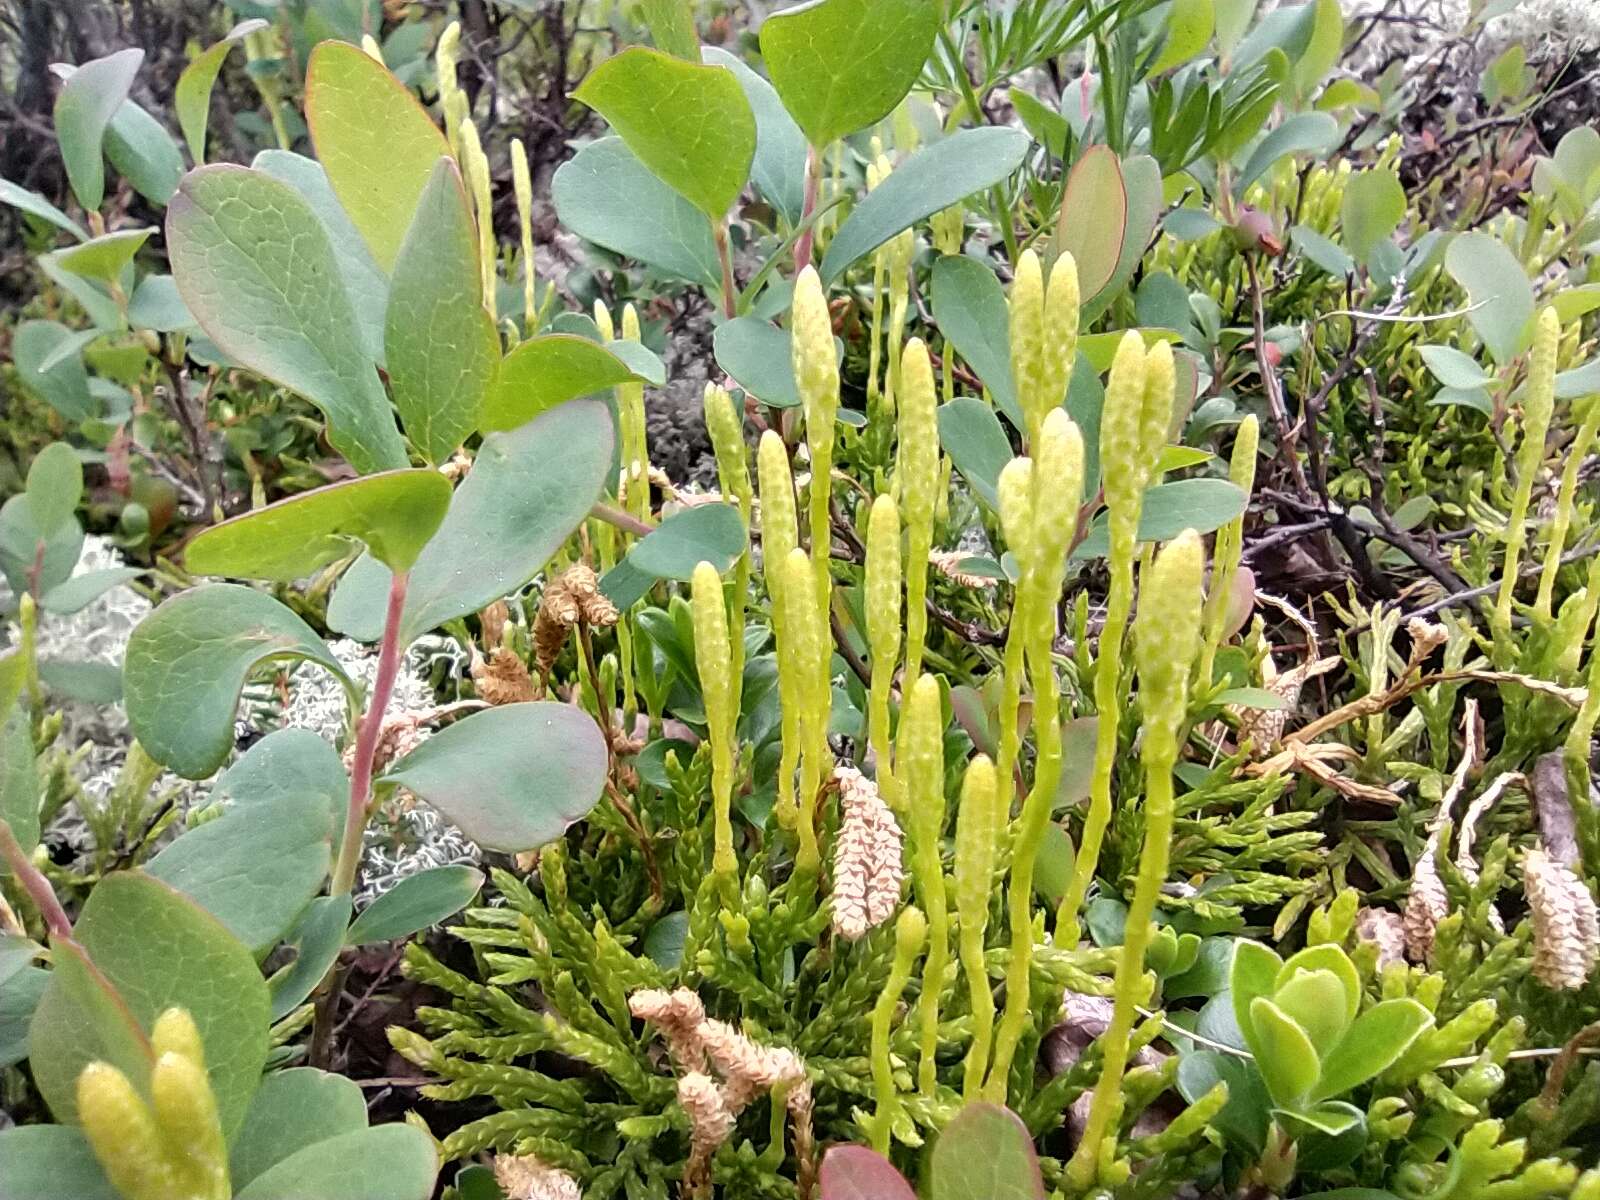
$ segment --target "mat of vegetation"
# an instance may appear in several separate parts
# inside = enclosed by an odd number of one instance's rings
[[[57,40],[101,41],[91,2],[18,5],[10,80],[27,161],[6,154],[4,499],[0,535],[0,1200],[1034,1200],[1305,1197],[1326,1200],[1600,1200],[1600,792],[1591,781],[1600,713],[1600,153],[1594,52],[1502,33],[1516,0],[1476,0],[1443,18],[1315,0],[814,0],[782,9],[691,0],[230,3],[135,2],[126,47],[41,69]]]

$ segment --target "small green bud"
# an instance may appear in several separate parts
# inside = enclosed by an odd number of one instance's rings
[[[926,939],[927,931],[927,922],[923,913],[914,905],[907,905],[897,918],[895,930],[896,937],[895,950],[897,961],[909,964],[920,952]]]
[[[639,318],[635,307],[631,302],[624,305],[622,316],[622,339],[632,341],[639,341],[641,337],[641,328]]]
[[[1064,408],[1056,407],[1044,419],[1038,444],[1032,519],[1032,548],[1038,570],[1050,572],[1052,582],[1065,570],[1067,549],[1076,531],[1084,471],[1084,452],[1081,433]]]
[[[178,1053],[203,1068],[206,1062],[201,1036],[192,1018],[186,1010],[174,1007],[166,1010],[158,1018],[152,1030],[151,1039],[152,1051],[158,1057],[167,1053]]]
[[[181,1053],[170,1051],[159,1056],[150,1077],[151,1097],[162,1141],[178,1176],[194,1185],[194,1190],[184,1194],[197,1200],[228,1200],[232,1190],[228,1187],[227,1152],[212,1088],[203,1065]]]
[[[602,342],[608,343],[615,339],[615,329],[612,317],[601,299],[596,299],[593,306],[593,318],[598,329]]]
[[[865,579],[865,617],[875,671],[881,668],[891,671],[899,652],[902,626],[901,613],[902,575],[900,548],[900,520],[893,497],[881,494],[874,502],[870,511],[866,544]]]

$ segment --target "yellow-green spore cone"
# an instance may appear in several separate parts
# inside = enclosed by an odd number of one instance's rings
[[[722,881],[725,903],[731,901],[737,869],[733,847],[731,805],[736,712],[733,707],[731,654],[726,610],[720,575],[712,564],[702,561],[693,572],[691,604],[696,656],[712,754],[714,821],[713,869]]]
[[[227,1149],[222,1133],[215,1099],[203,1063],[171,1050],[159,1056],[150,1076],[151,1098],[161,1138],[178,1179],[193,1196],[216,1200],[227,1200],[230,1196]]]
[[[795,819],[794,776],[801,754],[800,714],[804,705],[798,673],[781,665],[793,656],[792,639],[785,617],[786,607],[780,595],[787,557],[798,548],[798,529],[793,482],[785,446],[779,436],[769,429],[762,435],[757,452],[758,480],[760,487],[763,573],[770,601],[771,618],[780,657],[779,692],[781,720],[781,744],[774,812],[783,828],[794,829]]]
[[[1042,405],[1045,412],[1062,405],[1076,360],[1081,312],[1079,281],[1075,260],[1070,252],[1063,251],[1051,267],[1044,300],[1043,341],[1040,361]]]
[[[838,361],[827,300],[816,271],[809,266],[802,271],[796,282],[792,307],[792,365],[805,416],[805,435],[811,462],[809,529],[819,605],[826,609],[831,576],[826,564],[831,546],[829,507],[835,424],[839,401]]]
[[[1033,446],[1048,403],[1042,389],[1045,333],[1044,323],[1045,289],[1042,268],[1037,256],[1031,249],[1023,252],[1016,261],[1008,308],[1012,378],[1019,406],[1023,413],[1030,451]]]
[[[1095,1183],[1105,1141],[1114,1136],[1131,1033],[1145,992],[1144,961],[1151,934],[1155,905],[1167,874],[1174,818],[1172,773],[1179,746],[1177,740],[1187,713],[1188,683],[1200,642],[1204,556],[1200,537],[1190,529],[1159,552],[1143,588],[1136,634],[1135,655],[1143,729],[1141,757],[1145,775],[1144,841],[1115,978],[1113,1019],[1101,1041],[1104,1058],[1083,1137],[1067,1171],[1071,1186],[1084,1191]]]
[[[890,693],[901,644],[902,574],[899,513],[892,496],[877,496],[869,513],[864,578],[865,615],[872,668],[868,706],[869,740],[876,758],[876,778],[882,798],[893,807],[900,807],[893,771],[890,738]]]
[[[937,393],[929,352],[920,338],[909,340],[902,358],[899,410],[900,438],[898,472],[901,507],[907,535],[906,675],[913,680],[920,672],[927,627],[926,595],[927,567],[932,544],[934,512],[939,489],[939,449],[937,425]]]
[[[173,1197],[184,1197],[180,1181],[165,1154],[159,1130],[150,1108],[123,1073],[105,1062],[92,1062],[83,1069],[76,1083],[76,1100],[83,1131],[108,1180],[126,1200],[169,1200]]]
[[[981,753],[969,763],[963,781],[956,826],[954,864],[954,891],[959,923],[959,956],[967,985],[972,1016],[972,1036],[964,1066],[963,1096],[968,1102],[979,1098],[991,1047],[995,1010],[993,994],[985,963],[984,942],[1004,815],[1001,810],[1000,791],[993,763]]]
[[[786,673],[792,675],[792,687],[798,703],[801,753],[799,791],[796,798],[796,825],[798,842],[795,873],[813,881],[820,866],[815,808],[828,757],[827,728],[832,693],[827,674],[827,636],[815,599],[815,577],[811,561],[803,550],[795,549],[785,559],[778,597],[789,654],[780,645],[779,658],[780,682]]]

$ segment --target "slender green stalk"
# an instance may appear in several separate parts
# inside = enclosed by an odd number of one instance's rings
[[[881,1153],[888,1152],[893,1124],[902,1107],[894,1082],[889,1046],[891,1027],[903,993],[927,934],[927,920],[915,906],[908,905],[901,913],[896,924],[894,953],[888,977],[873,1009],[870,1024],[870,1062],[876,1105],[872,1128],[872,1145]]]
[[[1187,714],[1188,680],[1199,645],[1202,608],[1200,586],[1204,556],[1199,536],[1189,529],[1167,546],[1156,560],[1141,601],[1136,652],[1144,724],[1141,757],[1145,773],[1144,840],[1116,972],[1112,1020],[1101,1040],[1103,1063],[1081,1140],[1067,1171],[1068,1180],[1079,1192],[1089,1189],[1114,1150],[1115,1128],[1123,1102],[1121,1087],[1134,1023],[1146,994],[1145,957],[1152,933],[1155,905],[1166,879],[1174,819],[1173,769],[1178,756],[1180,731]]]
[[[784,565],[798,545],[797,516],[792,477],[785,447],[777,432],[765,431],[758,446],[758,478],[761,495],[763,572],[771,604],[771,619],[778,649],[779,671],[778,681],[781,719],[780,756],[774,810],[781,826],[793,830],[796,820],[794,780],[801,752],[800,716],[804,703],[800,686],[800,673],[792,664],[796,653],[786,613],[788,607],[782,595]]]
[[[902,356],[899,414],[899,488],[907,535],[906,568],[906,679],[915,680],[921,672],[927,625],[926,593],[928,564],[932,545],[934,511],[938,492],[939,458],[936,385],[927,348],[920,339],[912,338]]]
[[[1500,584],[1492,620],[1496,649],[1502,659],[1511,654],[1510,635],[1513,602],[1520,560],[1526,541],[1526,521],[1534,481],[1542,461],[1554,403],[1554,381],[1560,322],[1553,308],[1547,307],[1539,313],[1529,362],[1522,435],[1516,458],[1517,482],[1508,519],[1506,548]]]
[[[1551,527],[1535,605],[1535,613],[1541,620],[1548,621],[1551,616],[1554,592],[1572,516],[1579,473],[1600,427],[1600,397],[1592,397],[1587,404],[1579,429],[1567,451],[1555,512]]]
[[[898,763],[911,825],[912,875],[917,896],[927,916],[928,940],[923,986],[918,1009],[919,1039],[918,1090],[926,1097],[932,1097],[936,1084],[938,1015],[943,976],[949,960],[949,925],[947,896],[941,849],[945,815],[941,699],[938,681],[925,673],[913,684],[901,722]]]
[[[893,498],[885,494],[876,498],[869,515],[864,578],[864,605],[872,667],[868,703],[869,741],[876,759],[876,780],[881,798],[893,808],[901,807],[893,768],[890,735],[890,695],[901,642],[901,602],[902,580],[899,513]]]
[[[1204,612],[1204,637],[1196,682],[1203,688],[1211,686],[1215,655],[1225,634],[1233,587],[1241,557],[1244,513],[1217,530],[1210,585]],[[1230,461],[1230,481],[1249,495],[1253,486],[1259,440],[1259,422],[1252,413],[1246,416],[1238,427]]]
[[[957,820],[954,872],[956,905],[959,923],[959,956],[968,987],[972,1021],[972,1038],[964,1065],[963,1098],[969,1102],[979,1099],[990,1054],[995,1013],[994,999],[985,961],[985,936],[1002,824],[1001,793],[992,761],[980,754],[969,763],[964,779]]]

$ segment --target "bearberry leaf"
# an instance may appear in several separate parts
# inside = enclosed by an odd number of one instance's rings
[[[58,91],[53,112],[57,140],[73,191],[86,211],[98,209],[104,197],[104,171],[103,144],[107,126],[124,101],[145,55],[143,50],[132,47],[92,61],[74,70]]]
[[[346,1133],[317,1142],[269,1167],[236,1193],[236,1200],[302,1200],[307,1196],[338,1196],[342,1200],[430,1200],[440,1164],[435,1142],[426,1132],[400,1122]]]
[[[367,1128],[366,1101],[359,1087],[345,1077],[303,1067],[268,1074],[251,1101],[246,1120],[230,1149],[229,1176],[235,1190],[241,1189],[274,1165],[312,1145]]]

